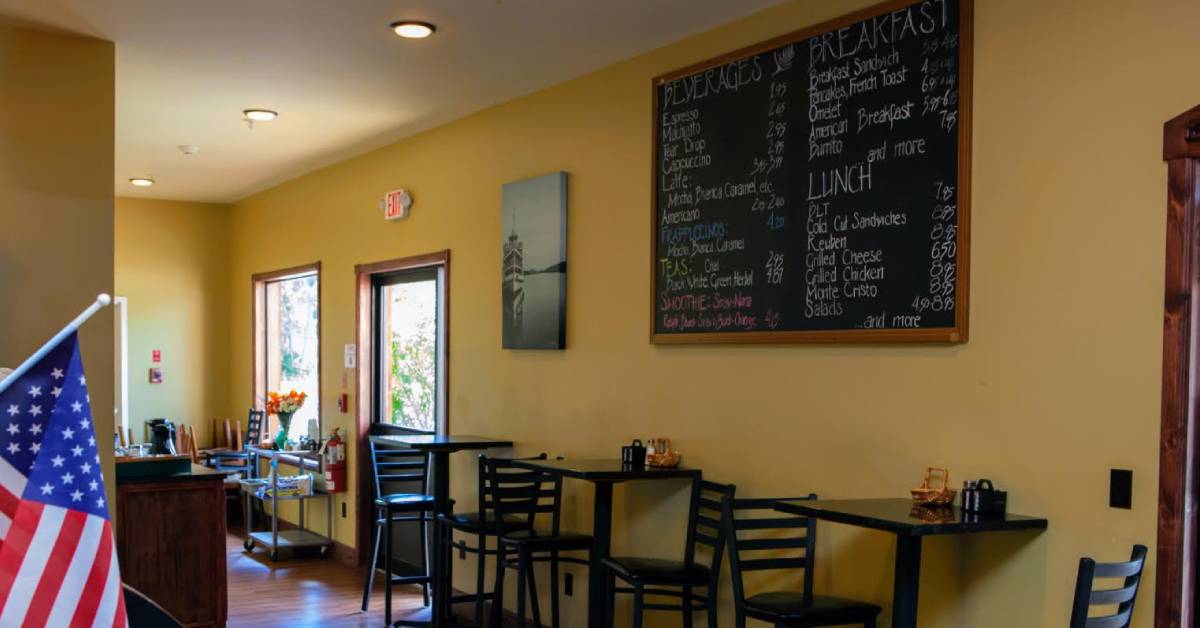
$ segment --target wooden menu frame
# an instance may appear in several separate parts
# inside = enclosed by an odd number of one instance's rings
[[[656,344],[694,344],[715,343],[738,344],[765,343],[963,343],[968,340],[971,155],[973,36],[974,0],[960,0],[959,35],[958,208],[958,230],[956,242],[956,307],[954,327],[938,327],[907,329],[848,329],[844,330],[656,333],[656,296],[658,249],[658,163],[659,107],[658,88],[664,83],[739,59],[756,55],[790,43],[794,43],[868,19],[920,3],[921,0],[891,0],[849,14],[733,51],[653,78],[651,88],[651,136],[652,158],[651,162],[650,273],[650,342]]]

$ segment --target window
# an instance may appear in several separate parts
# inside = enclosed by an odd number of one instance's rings
[[[359,354],[364,365],[370,364],[369,374],[364,368],[363,393],[369,393],[370,422],[381,429],[428,433],[444,432],[446,421],[446,286],[448,255],[442,253],[359,267],[360,295],[369,293],[369,318],[359,323],[369,323],[369,334],[359,341],[369,343],[368,350]]]
[[[254,276],[254,332],[255,344],[254,389],[255,407],[264,408],[267,393],[296,391],[306,393],[308,397],[304,405],[295,415],[289,430],[289,440],[296,440],[309,433],[309,422],[315,419],[320,434],[320,287],[319,264],[307,267]],[[272,425],[271,436],[278,428],[277,419],[272,419]]]
[[[420,432],[435,432],[438,423],[440,378],[438,365],[440,360],[439,340],[438,269],[418,269],[375,278],[376,329],[375,352],[378,362],[375,366],[378,422]]]

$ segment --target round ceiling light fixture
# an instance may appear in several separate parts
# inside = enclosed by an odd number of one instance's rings
[[[245,119],[251,121],[260,122],[271,121],[278,117],[278,112],[272,110],[262,109],[247,109],[243,111]]]
[[[129,183],[134,186],[139,187],[148,187],[153,186],[155,182],[153,178],[147,177],[134,177],[128,179]]]
[[[389,25],[396,35],[408,39],[423,39],[429,37],[436,31],[436,27],[430,23],[418,21],[407,21],[402,21],[394,22]]]

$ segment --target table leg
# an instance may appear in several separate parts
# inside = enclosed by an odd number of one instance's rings
[[[611,545],[613,484],[606,482],[596,482],[595,487],[593,525],[592,531],[594,540],[589,559],[588,624],[590,628],[610,628],[612,619],[607,616],[607,600],[608,596],[606,570],[601,560],[609,556]]]
[[[921,536],[897,535],[897,548],[894,583],[892,623],[893,628],[916,628],[917,624],[918,595],[922,541]]]
[[[432,613],[435,626],[443,625],[448,617],[449,609],[448,601],[451,589],[452,567],[448,548],[441,543],[440,526],[436,515],[449,514],[449,461],[450,451],[433,451],[432,455],[433,489],[435,517],[433,529],[432,541],[425,539],[433,544],[433,558],[431,568],[433,603]]]

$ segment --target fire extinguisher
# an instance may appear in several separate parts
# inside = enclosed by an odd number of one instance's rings
[[[326,491],[330,493],[337,493],[346,491],[345,446],[338,432],[338,428],[334,428],[324,448],[324,475]]]

